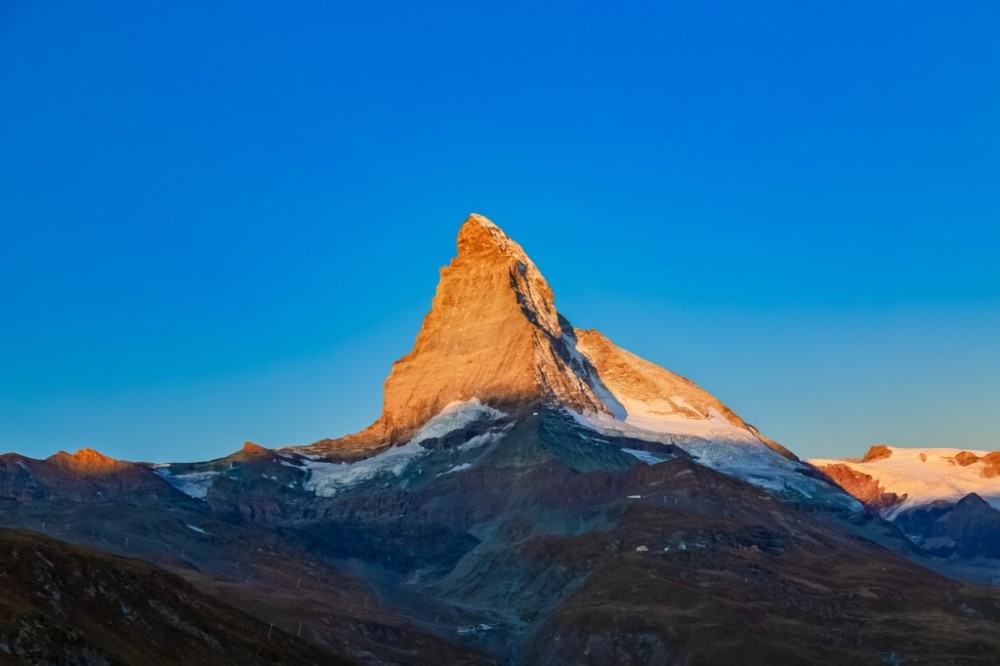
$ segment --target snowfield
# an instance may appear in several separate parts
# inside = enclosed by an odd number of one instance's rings
[[[463,402],[459,401],[450,403],[438,414],[425,423],[411,440],[411,443],[419,443],[426,440],[442,437],[457,429],[467,427],[477,422],[499,419],[505,417],[505,413],[481,403],[477,397]]]
[[[204,500],[213,481],[220,473],[216,471],[195,472],[183,474],[172,474],[168,465],[154,467],[153,471],[171,485],[177,489],[193,498]]]
[[[674,456],[658,456],[647,451],[627,448],[623,448],[622,451],[650,465],[653,465],[664,462],[672,458]]]
[[[689,419],[681,417],[640,414],[630,414],[624,422],[606,414],[581,414],[567,410],[579,424],[600,433],[677,446],[692,456],[699,464],[773,492],[790,491],[810,499],[820,493],[829,494],[832,489],[837,502],[853,510],[861,510],[862,504],[830,484],[803,474],[808,470],[806,465],[787,459],[769,448],[752,433],[731,423],[717,412],[713,411],[709,419]],[[622,450],[650,465],[657,455],[646,451]]]
[[[890,457],[865,462],[825,459],[815,459],[808,461],[818,467],[835,464],[842,464],[858,472],[872,476],[886,491],[908,496],[905,501],[887,511],[884,517],[891,518],[901,511],[939,500],[956,502],[970,493],[976,493],[995,508],[1000,509],[1000,477],[986,478],[981,475],[983,464],[979,461],[964,467],[955,462],[955,457],[964,449],[950,448],[909,448],[889,447]],[[981,457],[989,453],[981,450],[963,450]]]
[[[329,497],[336,495],[339,491],[353,487],[367,480],[382,476],[400,476],[410,464],[427,453],[429,450],[412,441],[404,445],[395,447],[360,461],[349,463],[337,463],[307,460],[302,462],[308,471],[308,477],[304,484],[304,488],[318,496]]]

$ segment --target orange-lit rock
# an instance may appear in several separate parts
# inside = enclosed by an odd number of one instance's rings
[[[477,398],[487,404],[508,405],[551,399],[581,411],[602,411],[606,409],[581,374],[569,367],[573,361],[562,334],[572,330],[555,309],[552,291],[541,273],[516,242],[485,217],[471,214],[459,231],[457,256],[442,271],[437,291],[411,352],[395,363],[385,385],[382,418],[350,442],[399,442],[451,402]]]
[[[241,449],[241,453],[252,456],[266,455],[272,452],[268,449],[252,442],[246,441]]]
[[[821,470],[838,485],[853,496],[867,505],[880,511],[896,506],[907,498],[906,494],[900,495],[888,491],[872,476],[856,470],[844,464],[836,463],[822,466]]]
[[[51,456],[48,460],[58,465],[71,469],[80,473],[91,474],[101,474],[116,471],[131,466],[131,463],[127,463],[116,460],[90,448],[85,448],[77,451],[73,454],[61,451]]]

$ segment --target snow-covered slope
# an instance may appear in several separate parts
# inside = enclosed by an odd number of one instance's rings
[[[600,433],[644,441],[677,446],[691,455],[698,463],[776,493],[789,493],[808,499],[823,495],[827,501],[852,509],[860,509],[861,505],[845,493],[839,493],[826,481],[816,477],[808,465],[785,457],[770,448],[753,433],[735,426],[716,412],[703,419],[685,419],[680,417],[643,414],[631,414],[623,420],[601,414],[581,414],[570,412],[579,423]],[[646,456],[635,456],[649,464],[655,463]],[[632,450],[625,448],[625,452],[635,455]]]
[[[851,486],[857,484],[876,484],[885,493],[894,493],[899,499],[885,507],[884,515],[890,518],[907,509],[941,500],[953,503],[974,492],[996,508],[1000,508],[1000,454],[985,451],[948,448],[923,448],[875,447],[861,461],[821,459],[809,460],[813,465],[833,475],[839,467],[845,467],[856,472],[850,479],[838,479],[847,490],[859,497],[859,489]]]

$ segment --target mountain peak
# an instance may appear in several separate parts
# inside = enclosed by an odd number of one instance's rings
[[[458,251],[458,256],[472,256],[480,258],[491,256],[511,257],[517,260],[526,261],[527,257],[522,248],[515,242],[498,226],[485,216],[472,212],[460,228],[457,241]]]
[[[272,454],[270,450],[264,447],[249,441],[245,441],[243,445],[241,451],[243,454],[255,456]]]
[[[472,213],[459,228],[456,257],[442,270],[435,295],[411,351],[394,364],[384,386],[383,410],[380,418],[365,431],[342,439],[317,442],[318,448],[365,449],[407,441],[418,429],[452,403],[475,401],[502,410],[513,410],[540,403],[560,406],[581,415],[591,415],[605,423],[626,421],[636,427],[700,438],[726,438],[763,445],[784,456],[795,459],[790,453],[761,435],[708,393],[685,379],[621,349],[598,332],[575,329],[557,310],[552,289],[521,246],[488,218]]]
[[[957,502],[957,506],[968,509],[974,509],[981,510],[992,509],[991,505],[978,494],[974,492],[971,492]]]
[[[50,456],[49,460],[68,467],[89,472],[99,472],[113,469],[126,464],[90,448],[82,448],[72,454],[62,451]]]

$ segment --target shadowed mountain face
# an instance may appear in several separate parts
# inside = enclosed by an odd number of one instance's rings
[[[895,520],[905,533],[913,535],[919,546],[930,554],[947,558],[954,556],[961,558],[987,558],[1000,559],[1000,512],[973,492],[955,503],[933,502],[901,513]]]
[[[618,348],[598,332],[575,329],[556,311],[552,291],[523,250],[486,218],[472,215],[459,232],[458,255],[446,269],[412,351],[392,368],[380,419],[361,434],[273,451],[251,444],[220,460],[156,466],[118,462],[88,451],[37,461],[11,454],[0,458],[0,521],[158,563],[197,587],[338,658],[361,663],[575,664],[718,663],[990,663],[1000,651],[1000,593],[940,576],[919,565],[919,555],[902,531],[746,422],[694,383]]]

